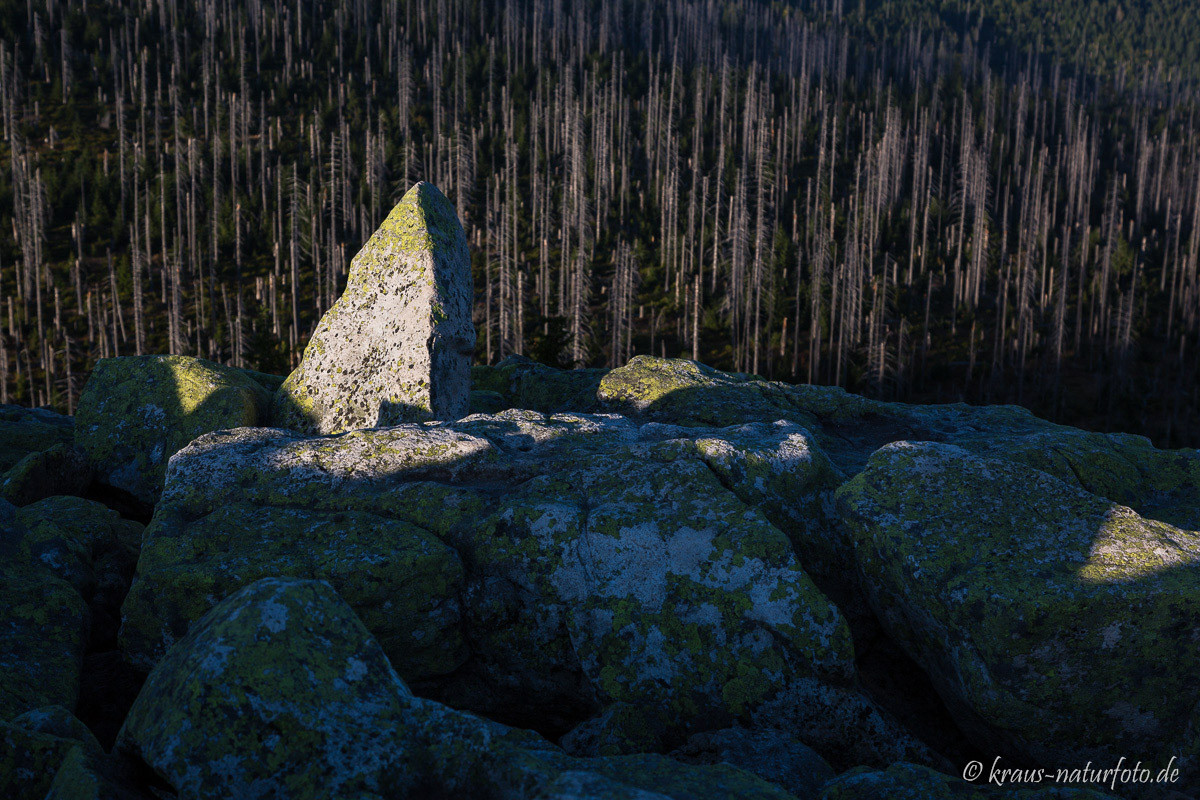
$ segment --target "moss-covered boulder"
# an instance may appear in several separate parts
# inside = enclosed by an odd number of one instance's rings
[[[0,496],[17,506],[27,505],[47,497],[58,495],[82,495],[91,483],[93,472],[91,464],[84,453],[70,444],[58,443],[44,450],[29,454],[0,477]]]
[[[811,423],[816,419],[794,408],[781,385],[738,373],[725,373],[694,361],[635,355],[625,366],[607,372],[600,382],[596,395],[602,408],[673,424],[726,426],[754,422],[772,422],[781,418]]]
[[[865,767],[860,767],[842,774],[827,784],[821,794],[821,800],[1104,800],[1113,796],[1087,788],[1068,786],[1048,786],[1041,788],[1027,784],[1023,786],[1001,785],[986,782],[986,774],[979,782],[971,783],[916,764],[899,762],[883,770],[875,770]]]
[[[25,713],[8,722],[0,721],[0,796],[14,800],[43,800],[49,790],[56,772],[69,755],[76,750],[87,753],[101,753],[100,746],[86,728],[61,707],[51,706]]]
[[[28,408],[12,405],[0,405],[0,473],[6,472],[27,456],[59,444],[69,444],[73,441],[74,431],[72,418],[45,408]]]
[[[81,747],[75,747],[68,752],[54,776],[43,800],[153,800],[156,796],[143,791],[137,770],[131,762]]]
[[[559,369],[539,363],[521,355],[512,355],[492,366],[474,366],[471,371],[472,389],[488,395],[478,399],[481,404],[486,400],[495,404],[494,408],[479,408],[472,411],[491,413],[510,408],[532,410],[546,413],[569,412],[586,413],[600,410],[597,391],[607,369]]]
[[[1017,461],[985,458],[950,444],[900,442],[879,449],[864,471],[837,491],[838,504],[855,540],[857,564],[875,610],[887,631],[929,674],[956,720],[981,750],[1053,768],[1128,760],[1164,765],[1172,756],[1194,789],[1200,749],[1196,712],[1200,695],[1192,677],[1200,665],[1200,643],[1187,622],[1200,613],[1200,534],[1139,516],[1136,512]]]
[[[660,425],[641,426],[616,415],[550,415],[516,410],[449,423],[419,423],[311,439],[271,428],[222,431],[199,438],[172,460],[162,501],[145,536],[137,578],[125,604],[121,640],[129,657],[147,669],[223,596],[267,573],[326,579],[355,608],[403,676],[425,693],[503,719],[562,730],[584,723],[572,740],[579,753],[630,752],[678,744],[694,730],[768,718],[813,729],[821,746],[839,750],[853,763],[922,757],[916,745],[888,723],[855,689],[852,647],[844,619],[807,576],[786,535],[728,487],[753,484],[775,464],[793,463],[796,486],[807,486],[802,472],[818,468],[795,425],[761,439],[759,430],[705,429],[702,448],[687,432]]]
[[[238,797],[246,786],[255,786],[260,796],[288,796],[294,798],[350,797],[359,792],[387,793],[394,797],[413,796],[419,775],[405,739],[412,735],[404,720],[408,697],[385,655],[351,611],[325,583],[265,578],[223,600],[173,647],[152,672],[127,717],[115,749],[142,760],[183,797]]]
[[[414,798],[418,797],[699,798],[739,797],[786,800],[786,792],[732,767],[688,767],[661,756],[608,759],[573,759],[533,733],[514,730],[413,696],[351,609],[323,582],[265,578],[228,597],[212,609],[156,666],[122,728],[116,750],[143,761],[181,797],[238,798],[251,785],[263,796]]]
[[[52,497],[21,508],[0,533],[0,719],[7,719],[39,706],[58,705],[73,710],[78,695],[80,664],[96,623],[109,625],[109,632],[115,632],[115,610],[131,576],[135,555],[127,541],[138,534],[142,526],[121,520],[117,514],[97,503],[73,497]]]
[[[126,491],[148,505],[157,502],[170,456],[198,436],[214,430],[256,425],[265,418],[271,396],[263,387],[240,370],[187,356],[136,356],[99,360],[82,392],[76,415],[75,444],[87,455],[102,483]]]
[[[467,658],[459,622],[458,599],[463,587],[463,570],[457,553],[425,530],[404,521],[365,511],[322,511],[232,503],[187,526],[169,512],[160,513],[149,528],[139,566],[139,574],[125,602],[121,642],[135,664],[145,669],[217,601],[256,579],[273,575],[325,579],[356,607],[401,671],[412,680],[453,672]]]
[[[412,186],[352,261],[344,293],[322,318],[307,345],[301,363],[275,394],[271,424],[289,429],[325,434],[418,420],[462,418],[468,411],[471,359],[476,339],[471,314],[473,297],[467,240],[453,207],[437,188],[425,181]]]

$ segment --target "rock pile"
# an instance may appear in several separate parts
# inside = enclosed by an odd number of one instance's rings
[[[874,401],[826,387],[788,385],[644,355],[615,370],[560,371],[519,357],[468,371],[470,287],[465,240],[446,198],[425,183],[410,192],[355,260],[347,292],[322,322],[299,368],[286,380],[179,356],[105,359],[90,378],[75,421],[43,410],[0,409],[0,575],[0,796],[19,798],[639,798],[1009,798],[1190,797],[1200,790],[1200,690],[1191,678],[1200,664],[1200,453],[1158,450],[1142,437],[1095,434],[1045,422],[1016,407],[912,406]],[[1054,781],[1055,769],[1116,767],[1121,761],[1178,770],[1167,783]],[[963,769],[998,758],[1010,767],[1049,770],[1042,783],[999,786]]]

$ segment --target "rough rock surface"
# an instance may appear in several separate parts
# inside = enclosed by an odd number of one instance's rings
[[[728,728],[720,730],[701,732],[690,737],[685,745],[669,754],[674,758],[685,763],[700,764],[714,764],[724,762],[737,766],[783,788],[800,800],[816,800],[824,784],[835,777],[834,770],[820,755],[784,731],[764,729]]]
[[[600,410],[596,392],[607,369],[559,369],[541,364],[521,355],[510,355],[493,366],[473,366],[471,370],[472,390],[481,394],[486,393],[495,407],[486,409],[471,409],[479,413],[492,413],[509,408],[539,411],[545,413],[569,412],[586,413]]]
[[[657,423],[640,427],[619,416],[509,412],[448,423],[421,423],[312,439],[276,430],[242,429],[203,436],[172,459],[164,497],[146,534],[136,580],[125,604],[121,639],[129,657],[147,669],[221,597],[265,574],[326,579],[356,608],[405,678],[461,707],[529,724],[563,729],[586,719],[569,741],[577,754],[637,752],[679,742],[692,731],[765,716],[811,727],[820,743],[855,763],[924,757],[920,747],[884,719],[854,688],[853,654],[846,622],[801,569],[788,538],[722,482],[738,487],[791,463],[795,487],[806,487],[805,471],[816,469],[804,430],[794,425],[704,430],[702,437]],[[387,561],[394,536],[413,542],[411,565]]]
[[[470,388],[470,362],[476,340],[471,315],[473,294],[466,238],[451,203],[432,184],[421,182],[412,187],[352,261],[345,292],[323,317],[306,347],[302,362],[275,394],[272,421],[278,427],[324,434],[417,420],[461,418],[467,414]]]
[[[982,781],[973,784],[919,765],[900,762],[880,771],[862,767],[846,772],[827,784],[820,796],[822,800],[1101,800],[1112,796],[1088,788],[1067,786],[1051,786],[1039,788],[990,785]]]
[[[889,634],[928,672],[960,726],[985,750],[1037,764],[1116,763],[1120,757],[1162,766],[1174,755],[1187,783],[1195,789],[1200,749],[1199,691],[1192,677],[1200,666],[1200,642],[1187,625],[1200,611],[1200,533],[1139,516],[1136,512],[1017,461],[986,458],[950,444],[896,442],[873,454],[865,470],[838,491],[838,503],[855,539],[857,562],[873,606]]]
[[[258,796],[347,797],[392,786],[401,797],[415,789],[415,764],[404,745],[411,732],[404,723],[405,697],[397,690],[398,679],[383,653],[347,606],[322,582],[263,579],[224,600],[163,658],[146,682],[118,737],[116,749],[140,757],[178,792],[189,797],[235,797],[237,787],[255,787]]]
[[[55,496],[19,507],[0,496],[0,722],[0,796],[130,798],[287,793],[294,797],[694,798],[1096,798],[1081,788],[991,787],[954,778],[970,758],[1001,756],[1019,766],[1113,765],[1122,757],[1161,766],[1174,756],[1183,792],[1200,788],[1196,615],[1200,549],[1200,453],[1157,450],[1143,437],[1091,433],[1045,422],[1016,407],[914,406],[863,399],[829,387],[793,386],[674,360],[637,357],[618,370],[558,370],[517,357],[473,370],[472,417],[349,430],[333,435],[255,426],[280,378],[186,359],[151,358],[105,361],[77,433],[124,449],[125,476],[158,472],[154,518],[146,530],[83,498]],[[0,454],[14,454],[8,487],[41,485],[70,442],[71,420],[48,413],[0,409]],[[220,378],[195,405],[223,409],[216,419],[183,410],[147,414],[147,397],[179,397],[180,376],[196,368]],[[89,496],[127,504],[126,495],[92,486]],[[118,652],[115,606],[125,598]],[[1126,797],[1159,797],[1123,786]]]
[[[181,796],[213,798],[240,797],[251,786],[258,796],[320,797],[465,797],[469,796],[711,798],[734,796],[785,800],[786,792],[731,767],[687,767],[660,756],[637,756],[624,759],[573,759],[532,733],[514,730],[414,697],[349,607],[323,582],[265,578],[224,599],[160,660],[126,721],[116,749],[142,759]]]
[[[43,800],[60,765],[74,749],[91,753],[101,753],[100,746],[84,726],[60,706],[49,706],[27,712],[7,722],[0,721],[0,796],[14,800]]]
[[[155,796],[141,791],[136,768],[130,763],[108,755],[81,747],[76,747],[68,752],[54,776],[44,800],[155,800]]]
[[[73,439],[73,419],[45,408],[28,408],[12,405],[0,405],[0,472],[6,472],[28,455],[44,450],[60,443],[70,444]]]
[[[239,370],[196,358],[181,356],[136,356],[99,360],[80,396],[75,429],[75,444],[88,456],[101,482],[122,490],[151,505],[158,500],[169,457],[198,436],[214,430],[258,424],[265,417],[270,397],[266,390]]]
[[[58,443],[44,450],[29,454],[6,472],[0,480],[0,496],[17,506],[23,506],[54,495],[82,495],[91,483],[93,472],[91,464],[81,451],[68,443]]]
[[[73,710],[78,695],[80,666],[90,636],[106,625],[110,633],[115,631],[115,610],[131,573],[136,552],[130,542],[140,535],[141,525],[125,520],[98,503],[73,497],[52,497],[18,509],[12,522],[0,531],[0,719],[7,719],[37,707],[56,704]]]

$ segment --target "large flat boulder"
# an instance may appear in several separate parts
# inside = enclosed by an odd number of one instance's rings
[[[1116,763],[1120,758],[1163,766],[1174,756],[1186,786],[1196,789],[1200,741],[1195,734],[1200,696],[1193,677],[1200,664],[1200,644],[1189,623],[1200,611],[1200,533],[1150,518],[1019,461],[984,457],[952,444],[897,442],[878,450],[861,473],[838,490],[838,504],[855,540],[857,564],[872,605],[891,636],[926,670],[957,722],[983,752],[1051,768]]]
[[[278,427],[324,434],[418,420],[461,418],[467,414],[470,389],[470,363],[475,341],[471,313],[473,298],[469,256],[464,232],[451,204],[435,186],[422,181],[409,190],[353,260],[344,293],[322,318],[304,351],[303,361],[276,392],[271,422]]]
[[[150,506],[157,502],[170,456],[198,436],[216,430],[257,424],[265,418],[271,395],[242,371],[204,360],[183,356],[152,355],[101,359],[96,365],[80,397],[75,422],[75,444],[87,455],[102,483],[127,492]]]

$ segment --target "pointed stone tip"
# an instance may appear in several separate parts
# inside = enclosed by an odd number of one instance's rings
[[[428,251],[438,247],[466,246],[465,235],[455,209],[446,196],[432,183],[421,181],[412,186],[405,194],[389,215],[382,228],[397,239],[401,250],[408,251]]]

